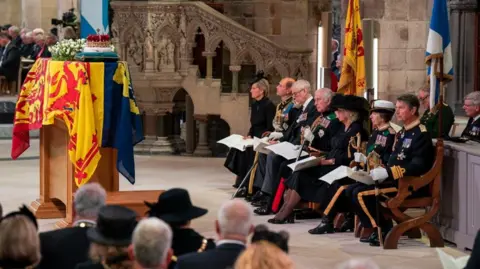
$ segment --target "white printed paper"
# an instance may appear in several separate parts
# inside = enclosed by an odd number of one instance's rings
[[[321,158],[310,156],[310,157],[300,160],[294,163],[288,165],[289,168],[293,170],[291,171],[294,172],[306,169],[311,167],[318,166],[320,162]]]
[[[253,145],[254,139],[246,139],[241,135],[235,134],[231,135],[216,142],[222,144],[230,148],[234,148],[240,150],[240,151],[244,151],[249,147],[253,147]]]
[[[363,171],[355,171],[351,168],[347,166],[339,166],[339,167],[327,174],[320,178],[318,179],[324,181],[327,183],[331,184],[337,180],[347,177],[367,185],[374,185],[375,181],[372,178],[367,172]]]
[[[296,159],[299,155],[301,146],[297,146],[292,144],[288,142],[282,142],[277,144],[271,145],[265,148],[275,153],[276,154],[281,156],[288,160]],[[302,151],[300,157],[307,156],[309,155],[306,151]]]

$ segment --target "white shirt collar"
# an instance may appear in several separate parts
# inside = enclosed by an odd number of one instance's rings
[[[480,118],[480,114],[478,115],[475,117],[474,116],[473,122],[474,122]]]
[[[310,96],[305,102],[303,105],[302,110],[302,111],[306,111],[305,110],[309,103],[313,100],[313,96]]]
[[[244,246],[247,245],[243,242],[238,240],[222,239],[224,240],[219,240],[216,244],[216,246],[219,246],[223,244],[236,244]]]

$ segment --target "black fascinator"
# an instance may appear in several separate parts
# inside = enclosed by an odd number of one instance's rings
[[[0,222],[6,219],[14,216],[21,215],[25,216],[30,220],[32,221],[38,231],[38,225],[37,220],[34,214],[24,205],[17,211],[15,211],[8,214],[3,217],[0,221]]]
[[[254,79],[250,82],[250,86],[254,84],[255,83],[259,82],[260,80],[264,79],[268,80],[263,70],[259,70],[261,71],[258,71],[255,75]]]
[[[272,231],[269,230],[267,226],[263,225],[259,225],[255,227],[255,230],[250,243],[254,243],[260,241],[267,241],[275,245],[281,249],[286,253],[288,253],[288,249],[289,233],[285,231],[276,232]]]

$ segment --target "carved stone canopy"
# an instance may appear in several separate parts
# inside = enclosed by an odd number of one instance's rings
[[[473,12],[477,10],[478,6],[478,4],[477,0],[449,0],[448,4],[450,9],[453,11],[469,11]]]

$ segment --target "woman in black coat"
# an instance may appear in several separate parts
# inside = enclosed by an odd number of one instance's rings
[[[273,131],[273,121],[276,111],[276,107],[268,97],[269,88],[270,86],[268,81],[264,77],[263,72],[260,72],[252,83],[251,90],[250,89],[251,96],[254,101],[251,107],[251,112],[250,119],[251,125],[246,138],[251,138],[256,137],[261,138],[264,133]],[[255,154],[252,148],[250,147],[243,151],[231,148],[226,159],[224,166],[237,176],[234,187],[238,188],[241,182],[246,175],[248,171],[253,164]]]

